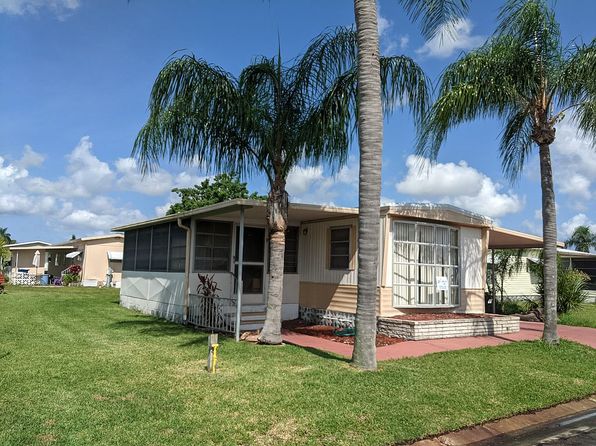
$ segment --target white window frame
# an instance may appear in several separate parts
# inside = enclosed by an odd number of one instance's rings
[[[392,302],[394,308],[455,308],[461,306],[461,231],[459,227],[417,221],[403,220],[393,220],[392,249]],[[397,262],[396,247],[398,243],[416,246],[414,258],[419,259],[419,246],[433,246],[433,263],[405,262]],[[449,303],[443,304],[437,302],[439,294],[436,287],[437,268],[448,268],[448,278],[449,288],[447,299]],[[415,266],[415,285],[396,283],[397,265]],[[437,243],[436,228],[443,228],[457,231],[457,246],[451,244],[451,232],[449,232],[449,245]],[[414,226],[414,241],[406,241],[396,240],[398,227],[400,223]],[[415,290],[413,304],[408,304],[398,301],[397,287],[405,286]],[[418,278],[419,266],[432,267],[432,285],[421,285]],[[433,227],[433,243],[419,242],[419,226]],[[431,304],[419,304],[421,288],[433,288],[434,302]],[[437,264],[437,247],[447,247],[449,254],[449,264]],[[457,249],[457,264],[454,265],[451,259],[451,249]],[[454,271],[457,275],[457,285],[452,285],[452,279]]]

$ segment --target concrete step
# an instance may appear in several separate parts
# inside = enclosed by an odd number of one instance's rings
[[[264,322],[266,317],[266,315],[262,313],[254,313],[246,314],[246,313],[241,315],[241,321],[259,321]]]
[[[263,325],[263,323],[246,323],[240,325],[240,330],[243,331],[249,331],[258,330],[262,329]]]
[[[260,305],[242,305],[242,312],[245,313],[249,313],[266,312],[266,305],[262,304]]]

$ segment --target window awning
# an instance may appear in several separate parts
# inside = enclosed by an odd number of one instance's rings
[[[74,251],[65,255],[66,258],[74,258],[80,255],[81,253],[81,251]]]
[[[107,254],[108,260],[113,261],[122,261],[123,259],[123,252],[119,251],[108,251]]]

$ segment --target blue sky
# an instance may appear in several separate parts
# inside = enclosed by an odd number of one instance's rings
[[[59,242],[74,233],[78,236],[106,232],[114,225],[158,216],[173,198],[170,188],[194,184],[206,176],[195,168],[164,164],[157,174],[143,180],[129,156],[135,136],[147,117],[147,103],[153,80],[169,56],[176,50],[191,52],[236,74],[256,56],[277,53],[278,32],[284,58],[292,58],[305,49],[312,38],[327,28],[354,23],[351,0],[314,1],[246,0],[202,1],[180,0],[0,0],[0,221],[17,240],[41,239]],[[497,151],[500,123],[488,119],[454,129],[441,151],[438,164],[427,174],[420,174],[413,156],[414,127],[408,113],[397,113],[385,122],[383,200],[387,202],[420,201],[446,202],[491,216],[506,227],[536,233],[541,232],[539,175],[536,157],[532,157],[521,179],[513,186],[502,177]],[[473,1],[469,17],[458,25],[455,37],[427,43],[406,18],[397,0],[380,0],[381,51],[413,57],[433,80],[462,52],[480,45],[493,30],[500,1]],[[571,123],[560,123],[553,154],[561,239],[578,224],[590,224],[596,231],[596,153],[577,135]],[[353,206],[357,204],[357,146],[352,147],[350,162],[334,177],[324,167],[300,168],[292,173],[287,184],[293,200]],[[595,38],[596,1],[565,0],[555,4],[565,41],[579,38],[587,42]],[[256,176],[247,180],[251,189],[267,192],[264,180]]]

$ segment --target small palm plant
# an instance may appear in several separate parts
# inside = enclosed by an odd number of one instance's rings
[[[287,178],[293,168],[304,163],[313,165],[325,163],[335,169],[346,161],[357,115],[356,96],[356,34],[350,29],[340,28],[332,32],[324,33],[313,41],[303,56],[285,65],[280,54],[273,58],[260,57],[237,76],[192,55],[185,55],[170,60],[158,75],[151,93],[148,121],[138,134],[133,151],[144,172],[150,172],[163,158],[180,163],[204,166],[208,171],[233,173],[245,176],[262,175],[268,180],[267,219],[270,241],[270,268],[267,295],[267,316],[259,341],[268,344],[281,344],[281,309],[283,289],[283,269],[288,210]],[[401,102],[407,102],[419,118],[425,111],[428,99],[426,78],[419,66],[410,59],[402,56],[382,57],[381,72],[383,101],[387,112]]]
[[[556,137],[556,125],[568,115],[582,133],[596,143],[596,41],[587,44],[576,44],[563,48],[560,33],[554,13],[543,0],[509,0],[499,14],[500,23],[496,32],[484,46],[465,55],[446,69],[441,78],[438,99],[431,109],[418,144],[418,153],[435,159],[449,129],[461,123],[479,118],[496,117],[504,122],[500,150],[503,170],[513,180],[517,178],[525,165],[534,147],[538,148],[541,177],[543,227],[545,318],[543,338],[547,343],[557,343],[557,250],[557,233],[555,199],[550,148]]]

